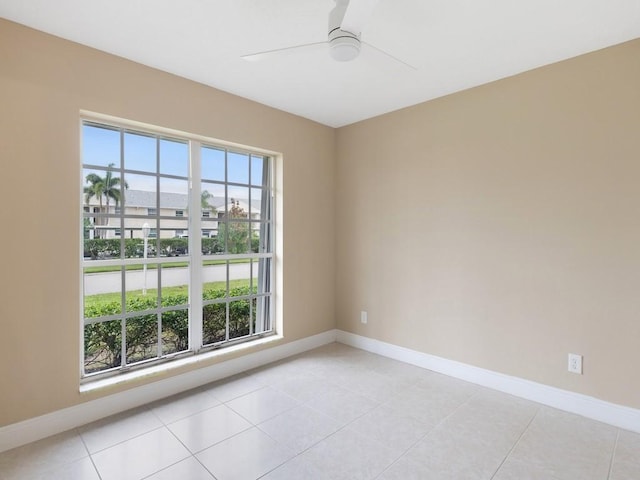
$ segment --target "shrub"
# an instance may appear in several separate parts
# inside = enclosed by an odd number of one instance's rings
[[[162,307],[182,306],[182,308],[162,313],[162,352],[157,352],[158,342],[157,334],[159,313],[144,313],[157,307],[157,298],[153,296],[144,297],[138,296],[127,299],[126,312],[141,312],[140,316],[128,318],[126,322],[126,352],[127,364],[188,349],[188,297],[185,293],[162,298]],[[90,373],[120,366],[122,361],[122,325],[120,319],[86,325],[84,329],[85,355],[85,372]],[[226,340],[226,302],[207,305],[203,309],[203,342],[206,345]],[[231,300],[229,304],[229,338],[235,338],[249,334],[250,310],[250,300]],[[121,304],[118,300],[85,306],[85,318],[97,318],[121,314]],[[211,289],[203,291],[203,298],[207,300],[226,298],[226,291],[222,289]],[[229,292],[231,297],[245,296],[250,294],[249,286],[233,288]]]
[[[121,245],[121,239],[84,239],[84,256],[89,257],[94,260],[98,259],[120,257]],[[186,255],[188,252],[188,238],[163,238],[159,240],[160,256],[171,256]],[[144,243],[143,239],[137,238],[124,238],[124,254],[125,258],[144,257]],[[214,254],[224,252],[224,245],[220,244],[217,237],[201,238],[201,249],[203,254]],[[157,239],[148,239],[148,253],[150,254],[155,252],[158,246]],[[252,247],[253,251],[257,252],[258,246],[258,237],[252,238]]]
[[[93,259],[115,257],[119,257],[120,253],[120,239],[84,239],[84,256]]]

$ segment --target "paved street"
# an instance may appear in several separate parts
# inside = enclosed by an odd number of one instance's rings
[[[118,271],[114,273],[98,273],[85,275],[84,295],[117,292],[121,290],[121,275]],[[188,283],[188,268],[171,268],[162,270],[162,286],[173,286],[184,285]],[[226,277],[226,265],[214,265],[203,268],[205,282],[224,281]],[[144,271],[127,271],[126,276],[127,290],[142,290],[144,283]],[[250,274],[250,263],[229,264],[229,276],[231,280],[249,278]],[[157,270],[150,268],[147,272],[147,289],[157,288]]]

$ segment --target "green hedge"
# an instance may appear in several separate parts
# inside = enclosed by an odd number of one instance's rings
[[[184,308],[162,313],[162,352],[158,352],[158,313],[143,313],[157,307],[157,298],[153,296],[145,297],[135,297],[127,300],[126,312],[141,312],[140,316],[127,319],[126,326],[126,355],[127,363],[132,363],[188,349],[188,297],[185,293],[162,298],[162,307],[177,306],[184,306]],[[120,366],[122,362],[122,330],[121,319],[86,325],[84,329],[85,361],[85,372],[90,373]],[[226,303],[206,305],[203,309],[203,344],[212,344],[226,339]],[[229,339],[248,335],[250,331],[250,299],[229,301]],[[85,307],[85,318],[95,318],[121,314],[120,302],[114,301]],[[223,289],[212,289],[204,292],[203,299],[208,300],[225,298],[227,292]],[[230,289],[230,297],[246,296],[250,294],[249,286]]]
[[[112,258],[120,258],[121,250],[121,239],[84,239],[84,257],[93,259]],[[188,239],[184,238],[163,238],[159,240],[160,256],[176,256],[188,253]],[[137,238],[124,238],[124,257],[129,258],[144,257],[144,243],[142,239]],[[224,243],[224,238],[219,241],[217,237],[201,238],[201,249],[202,253],[207,255],[225,252]],[[257,253],[259,248],[259,236],[253,235],[251,241],[251,252]],[[148,242],[148,252],[155,252],[158,247],[157,239],[150,239]],[[246,253],[246,248],[239,248],[230,253]]]

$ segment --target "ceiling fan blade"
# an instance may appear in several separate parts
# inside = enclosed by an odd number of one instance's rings
[[[392,60],[408,68],[413,70],[417,70],[417,68],[382,50],[366,42],[362,42],[363,46],[371,53],[379,57],[382,57],[387,60]]]
[[[371,16],[379,0],[349,0],[347,7],[347,9],[341,24],[341,29],[355,34],[360,34]]]
[[[247,61],[262,61],[270,58],[283,57],[299,53],[307,53],[314,50],[322,49],[327,47],[327,42],[316,42],[289,47],[259,52],[241,56],[241,58]]]

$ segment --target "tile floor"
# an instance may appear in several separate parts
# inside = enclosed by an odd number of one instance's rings
[[[283,361],[0,454],[0,479],[127,480],[131,479],[168,480],[336,479],[539,480],[640,480],[640,435],[616,428],[339,344],[332,344]]]

